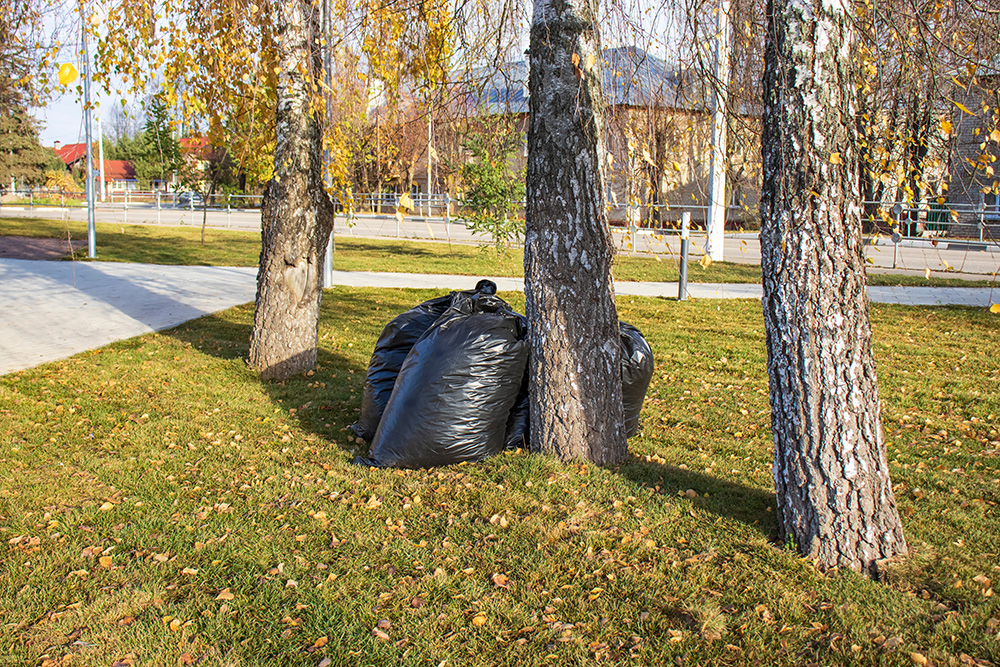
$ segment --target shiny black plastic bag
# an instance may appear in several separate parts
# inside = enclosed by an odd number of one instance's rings
[[[388,323],[380,335],[369,363],[362,395],[359,420],[350,427],[358,437],[371,441],[375,434],[403,362],[415,343],[456,300],[479,294],[496,294],[496,284],[488,280],[481,280],[473,290],[451,293],[422,303],[399,315]]]
[[[638,432],[640,414],[646,393],[654,372],[653,354],[650,346],[639,330],[630,324],[620,322],[620,346],[622,377],[622,394],[625,430],[627,439],[635,436]]]
[[[622,391],[624,422],[627,438],[633,437],[638,433],[639,419],[645,395],[652,378],[654,367],[651,347],[637,328],[624,322],[620,322],[620,357],[622,373]],[[509,419],[505,439],[505,446],[510,449],[528,447],[529,421],[528,376],[525,375],[522,387]]]
[[[527,362],[526,322],[500,298],[490,294],[478,294],[465,298],[459,298],[414,345],[403,363],[371,446],[369,458],[355,460],[360,464],[381,467],[422,468],[482,460],[503,450],[510,411],[519,393]]]

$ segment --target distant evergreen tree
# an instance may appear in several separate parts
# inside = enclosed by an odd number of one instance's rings
[[[154,96],[147,107],[145,127],[140,139],[141,147],[141,159],[132,162],[141,187],[147,187],[153,180],[164,181],[170,180],[173,174],[179,169],[181,162],[180,146],[178,141],[174,138],[170,126],[169,117],[166,105],[159,96]]]
[[[146,118],[143,131],[132,136],[123,135],[115,142],[106,142],[105,157],[109,160],[126,160],[132,164],[140,188],[148,188],[153,181],[170,181],[174,173],[181,167],[180,143],[172,136],[167,108],[159,97],[153,97],[149,102],[146,109]]]
[[[9,113],[0,114],[0,186],[7,187],[13,178],[18,185],[37,185],[45,183],[45,171],[54,167],[53,160],[59,162],[53,151],[42,147],[39,141],[36,121],[31,118],[23,106],[17,105],[9,109]]]

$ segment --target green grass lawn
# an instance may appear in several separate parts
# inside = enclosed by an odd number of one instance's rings
[[[392,316],[435,292],[335,288],[323,300],[319,365],[313,374],[277,384],[262,383],[244,365],[252,309],[246,306],[0,379],[0,663],[20,665],[568,665],[596,663],[650,665],[912,665],[981,665],[1000,661],[1000,524],[998,520],[1000,351],[995,316],[981,309],[872,306],[890,468],[912,555],[878,584],[846,572],[823,573],[776,542],[764,341],[759,303],[619,298],[620,315],[646,332],[658,365],[628,462],[614,469],[565,463],[517,450],[479,464],[420,471],[367,470],[349,464],[360,449],[344,429],[357,415],[366,363],[380,329]],[[507,294],[513,306],[523,308],[523,297]]]
[[[201,245],[200,228],[141,225],[123,225],[100,223],[96,226],[99,260],[163,264],[231,266],[257,266],[260,252],[260,233],[213,229],[206,230],[206,243]],[[501,257],[472,245],[387,239],[337,237],[334,269],[348,271],[385,271],[409,273],[433,273],[484,276],[519,277],[523,275],[523,259],[520,249]],[[630,256],[621,255],[615,259],[614,278],[620,281],[674,282],[678,280],[678,257]],[[86,223],[27,218],[0,218],[0,235],[19,235],[86,239]],[[689,266],[689,281],[709,283],[760,283],[760,265],[719,262],[705,267],[693,261]],[[990,286],[990,280],[974,281],[933,277],[888,275],[872,273],[868,277],[871,285],[971,286]]]

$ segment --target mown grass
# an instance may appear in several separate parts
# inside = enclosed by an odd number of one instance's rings
[[[344,429],[356,416],[367,359],[381,328],[392,316],[434,292],[339,288],[328,291],[321,312],[319,365],[313,374],[278,384],[262,383],[243,364],[252,312],[247,306],[0,379],[0,663],[22,665],[567,665],[571,664],[910,665],[916,653],[936,666],[1000,661],[1000,603],[992,588],[1000,577],[998,519],[1000,350],[994,316],[981,309],[872,306],[890,467],[912,555],[876,584],[848,572],[823,573],[775,542],[765,351],[759,303],[619,298],[620,315],[644,330],[656,354],[656,371],[629,462],[609,470],[516,451],[473,465],[418,471],[367,470],[350,465],[360,448]],[[504,295],[519,309],[524,297]]]
[[[260,252],[260,233],[213,229],[206,230],[206,243],[201,245],[200,228],[98,223],[96,227],[99,260],[162,264],[228,266],[257,266]],[[511,277],[523,276],[523,255],[519,249],[500,256],[472,245],[387,239],[348,237],[336,238],[335,269],[347,271],[379,271]],[[679,274],[678,255],[632,256],[622,254],[615,259],[614,278],[620,281],[676,282]],[[82,222],[24,218],[0,218],[0,235],[16,235],[86,239],[86,225]],[[760,283],[760,265],[720,262],[706,266],[693,261],[689,266],[688,281],[707,283]],[[976,287],[994,284],[991,280],[970,281],[958,278],[930,277],[869,273],[869,282],[873,285],[944,286]]]

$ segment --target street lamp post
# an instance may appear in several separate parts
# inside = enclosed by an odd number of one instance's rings
[[[84,96],[84,106],[83,104],[86,148],[85,156],[86,162],[86,190],[88,229],[88,258],[97,258],[96,247],[95,198],[91,116],[91,97],[90,93],[91,75],[91,69],[87,31],[87,22],[86,9],[83,1],[81,0],[80,7],[84,76],[83,80]]]

